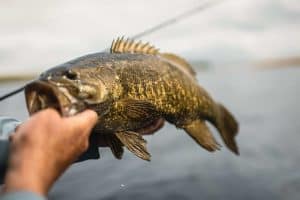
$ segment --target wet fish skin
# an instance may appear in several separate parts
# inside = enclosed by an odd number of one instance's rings
[[[139,134],[134,134],[134,131],[149,126],[153,122],[162,117],[179,128],[183,129],[200,145],[210,151],[214,151],[219,149],[219,145],[214,138],[205,124],[206,120],[211,122],[219,131],[226,145],[234,152],[238,154],[237,146],[234,139],[238,130],[238,124],[230,112],[220,104],[216,103],[211,97],[198,83],[192,70],[180,57],[170,54],[122,53],[99,53],[87,55],[68,62],[51,69],[41,75],[40,80],[49,84],[53,85],[60,90],[64,87],[67,91],[56,92],[56,96],[68,94],[69,100],[74,97],[81,106],[83,101],[85,106],[96,111],[101,118],[95,128],[94,132],[105,135],[111,142],[111,147],[114,153],[117,158],[121,158],[120,141],[131,151],[143,159],[150,160],[150,154],[146,151],[145,142]],[[27,93],[29,94],[33,89],[29,89]],[[64,100],[68,98],[59,98]]]
[[[109,91],[107,95],[106,100],[98,104],[91,104],[86,106],[97,111],[100,116],[102,116],[102,121],[98,127],[102,127],[102,131],[108,131],[115,132],[116,127],[127,130],[131,130],[141,126],[136,120],[132,121],[131,116],[127,113],[131,111],[126,109],[127,104],[126,100],[132,100],[150,103],[156,108],[151,111],[154,113],[144,113],[145,115],[136,117],[142,117],[148,121],[156,118],[161,115],[170,122],[180,127],[190,120],[198,119],[199,113],[204,118],[214,118],[214,103],[212,99],[198,84],[195,80],[186,75],[181,70],[157,56],[141,54],[120,54],[98,53],[77,59],[50,70],[40,78],[45,81],[50,76],[52,80],[63,84],[63,73],[70,70],[80,75],[80,79],[86,82],[97,82],[98,85],[104,84],[107,91]],[[103,116],[105,109],[110,109],[110,112]],[[188,117],[185,113],[189,113]]]

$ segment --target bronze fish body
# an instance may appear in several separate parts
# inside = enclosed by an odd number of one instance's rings
[[[113,42],[110,53],[97,53],[84,56],[58,66],[47,71],[40,76],[39,80],[25,87],[26,100],[28,109],[31,114],[47,107],[53,107],[66,116],[74,114],[88,108],[96,111],[101,118],[94,129],[94,133],[103,135],[103,138],[107,140],[115,157],[121,159],[123,152],[123,145],[136,155],[145,160],[150,160],[150,155],[146,148],[146,142],[136,130],[147,126],[162,118],[179,128],[183,129],[200,145],[209,151],[216,151],[220,146],[216,141],[204,121],[210,121],[218,130],[227,147],[238,155],[238,148],[234,139],[238,131],[238,123],[226,108],[213,100],[209,94],[199,85],[195,77],[195,73],[191,66],[183,59],[173,54],[161,53],[150,44],[137,43],[131,40],[119,39]]]

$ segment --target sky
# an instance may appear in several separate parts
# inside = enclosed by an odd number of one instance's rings
[[[49,68],[85,54],[101,51],[109,47],[113,39],[122,35],[131,36],[148,28],[205,2],[204,0],[168,1],[154,0],[150,1],[142,0],[56,0],[49,1],[31,0],[22,1],[18,0],[0,0],[0,76],[26,74],[38,74]],[[190,60],[204,60],[219,65],[231,63],[243,63],[273,58],[300,56],[300,5],[298,0],[225,0],[217,6],[208,9],[178,23],[142,38],[144,41],[148,41],[154,45],[162,51],[174,52]]]

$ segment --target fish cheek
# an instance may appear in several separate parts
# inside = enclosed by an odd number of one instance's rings
[[[82,101],[83,100],[88,104],[99,104],[103,103],[109,99],[109,95],[107,89],[104,87],[106,86],[101,85],[100,87],[94,86],[86,86],[85,88],[80,91],[82,91],[80,96],[82,97]]]

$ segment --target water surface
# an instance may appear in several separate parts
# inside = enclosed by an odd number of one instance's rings
[[[50,194],[50,199],[60,200],[65,199],[85,199],[89,200],[110,199],[178,199],[182,200],[189,199],[208,199],[212,200],[227,199],[236,200],[247,199],[297,200],[300,196],[300,150],[299,146],[300,134],[300,124],[298,120],[300,116],[299,102],[300,92],[300,69],[293,68],[259,71],[241,70],[242,67],[237,70],[214,70],[198,72],[198,80],[212,95],[216,99],[224,103],[236,116],[240,124],[240,132],[237,138],[241,155],[236,157],[224,147],[219,152],[210,153],[198,146],[182,130],[178,130],[171,125],[167,125],[153,136],[145,137],[148,141],[148,148],[152,155],[152,162],[146,162],[139,159],[126,150],[124,157],[121,161],[114,159],[109,149],[104,148],[100,150],[101,160],[83,162],[72,166],[67,172],[55,185]],[[23,96],[19,95],[0,104],[1,114],[8,115],[23,119],[27,117]],[[0,84],[0,94],[14,87],[20,83]],[[213,129],[216,136],[218,133]]]

